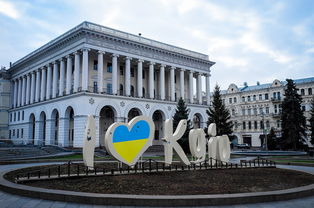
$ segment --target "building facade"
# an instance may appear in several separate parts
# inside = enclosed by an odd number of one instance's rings
[[[9,116],[9,138],[16,143],[43,145],[56,145],[66,147],[82,147],[84,129],[87,115],[95,115],[97,130],[97,146],[103,146],[103,140],[106,130],[113,122],[120,121],[125,122],[138,115],[145,115],[151,117],[155,123],[155,137],[154,144],[161,144],[164,120],[172,117],[175,111],[178,98],[182,97],[187,103],[191,111],[189,116],[197,125],[202,127],[206,121],[206,110],[210,101],[210,67],[215,63],[210,61],[208,55],[195,52],[95,24],[88,22],[84,22],[14,63],[8,71],[10,75],[11,93]],[[206,99],[204,103],[202,92],[202,80],[206,82]],[[192,88],[196,82],[196,89]]]
[[[280,81],[276,79],[272,83],[262,84],[257,83],[257,85],[251,86],[244,84],[244,87],[239,88],[234,84],[230,84],[227,90],[222,91],[222,98],[231,115],[231,119],[234,125],[234,135],[236,136],[236,140],[239,144],[246,143],[254,147],[263,147],[264,141],[261,136],[269,133],[270,129],[273,128],[277,136],[281,137],[281,104],[283,100],[286,81]],[[313,99],[314,83],[314,77],[311,78],[299,79],[294,80],[295,83],[303,100],[302,109],[308,121],[310,117],[310,108],[311,99]]]

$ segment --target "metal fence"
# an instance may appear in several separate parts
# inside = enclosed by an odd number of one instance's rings
[[[97,176],[130,174],[145,173],[167,172],[176,171],[206,170],[215,169],[236,169],[251,168],[272,167],[276,167],[276,163],[272,161],[259,157],[255,159],[248,161],[242,161],[238,164],[220,161],[215,159],[211,158],[207,161],[200,163],[195,163],[187,166],[181,163],[167,165],[163,162],[161,162],[151,159],[139,162],[132,168],[121,163],[110,163],[117,165],[117,168],[107,168],[103,167],[102,168],[103,164],[97,165],[93,168],[87,167],[80,163],[73,163],[70,161],[66,163],[47,167],[43,168],[39,170],[31,171],[23,173],[18,173],[15,177],[15,182],[17,183],[25,181],[37,180],[54,179],[60,178],[79,177]]]

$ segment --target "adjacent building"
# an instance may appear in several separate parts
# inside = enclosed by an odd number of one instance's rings
[[[253,86],[248,86],[245,82],[243,87],[239,87],[234,84],[230,84],[227,90],[222,91],[222,98],[231,115],[231,119],[234,125],[234,134],[236,137],[236,141],[241,144],[246,143],[254,147],[258,147],[263,146],[264,141],[260,136],[269,133],[270,129],[273,128],[277,136],[281,137],[281,106],[284,96],[284,87],[287,81],[281,81],[276,79],[272,83],[262,84],[258,83]],[[294,80],[295,83],[303,100],[302,109],[308,121],[310,117],[310,108],[311,99],[313,99],[314,83],[314,77],[309,77],[311,78],[299,79]]]
[[[4,82],[12,87],[5,88],[11,90],[9,116],[9,138],[16,143],[42,145],[56,145],[66,147],[82,147],[85,124],[88,115],[95,115],[97,130],[97,146],[104,146],[103,139],[108,127],[115,121],[125,122],[138,115],[145,115],[151,117],[155,123],[155,145],[161,144],[160,139],[163,133],[163,122],[174,115],[178,98],[182,97],[187,103],[191,111],[190,118],[194,121],[194,125],[202,127],[206,121],[206,110],[210,101],[210,69],[215,63],[210,61],[208,55],[188,50],[142,37],[88,22],[84,22],[12,64],[6,73],[10,75],[10,79]],[[203,101],[202,86],[204,81],[206,82],[206,99]],[[192,86],[196,84],[196,89]]]
[[[11,87],[10,81],[10,77],[7,72],[5,68],[1,68],[0,73],[0,140],[3,141],[7,140],[8,139],[9,131],[8,121],[9,115],[9,111],[11,107],[10,104],[10,85]]]

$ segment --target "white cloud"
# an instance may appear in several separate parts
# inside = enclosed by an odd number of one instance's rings
[[[14,19],[18,19],[21,16],[19,12],[16,8],[14,4],[12,2],[0,1],[0,13],[2,13],[2,14]]]

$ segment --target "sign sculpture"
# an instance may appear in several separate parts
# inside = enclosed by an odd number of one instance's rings
[[[161,139],[164,141],[165,157],[165,163],[168,165],[172,164],[173,156],[173,151],[175,151],[183,163],[187,165],[201,163],[205,162],[206,158],[206,142],[208,147],[208,156],[213,159],[211,164],[215,164],[216,160],[228,162],[230,158],[230,143],[228,135],[216,136],[216,124],[210,124],[207,132],[210,138],[207,142],[204,131],[202,128],[190,130],[189,135],[189,146],[192,156],[197,160],[190,161],[179,144],[178,141],[183,135],[187,127],[187,120],[181,120],[173,133],[173,120],[168,118],[165,122],[164,138]],[[134,118],[128,123],[115,122],[108,129],[105,135],[104,141],[106,149],[114,158],[121,162],[130,166],[134,166],[142,155],[152,144],[155,127],[154,122],[149,118],[145,116],[139,116]],[[95,135],[96,130],[95,121],[92,116],[89,116],[87,122],[84,136],[83,157],[85,165],[92,169],[94,164],[94,150],[96,142]]]

